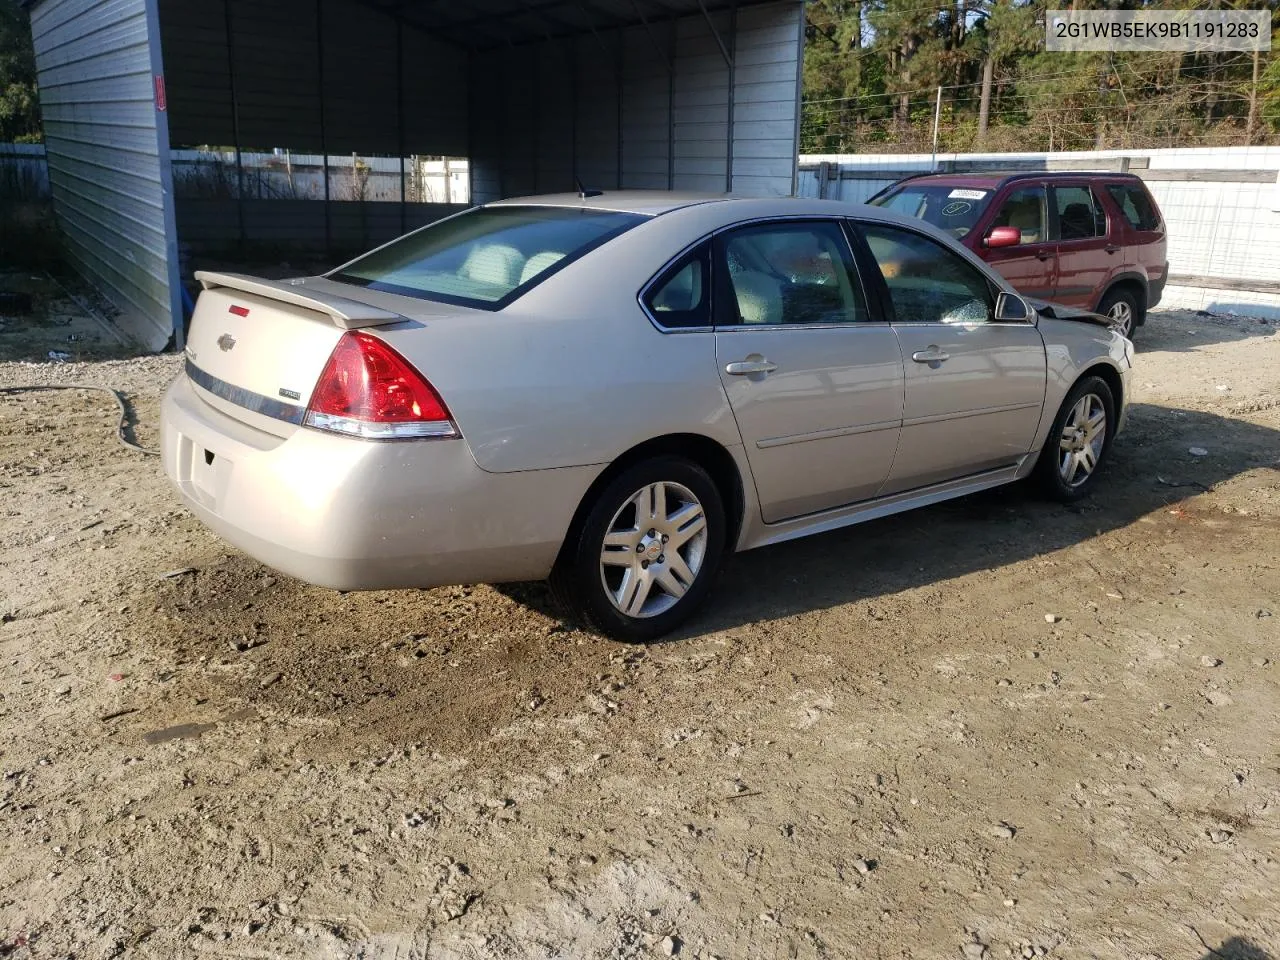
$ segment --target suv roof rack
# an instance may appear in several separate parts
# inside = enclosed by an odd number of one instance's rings
[[[950,178],[955,177],[999,177],[994,189],[1000,189],[1012,182],[1023,179],[1058,179],[1094,176],[1104,176],[1114,178],[1121,178],[1142,181],[1137,174],[1125,171],[1091,170],[1053,170],[993,171],[970,170],[966,171],[925,171],[908,175],[897,180],[873,194],[863,203],[869,203],[891,190],[907,182],[930,177]]]

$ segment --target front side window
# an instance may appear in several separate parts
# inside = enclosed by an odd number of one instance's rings
[[[848,244],[839,224],[832,222],[794,222],[745,227],[722,236],[718,244],[718,264],[723,264],[727,290],[717,309],[717,325],[843,324],[867,321],[868,317],[864,296],[856,277]]]
[[[349,263],[329,278],[373,289],[462,305],[501,308],[562,266],[648,218],[641,215],[579,208],[511,205],[479,208],[421,229]]]
[[[908,182],[903,185],[869,201],[872,205],[881,206],[905,216],[921,219],[957,238],[964,237],[975,225],[990,202],[993,192],[985,187],[958,186]]]
[[[1010,226],[1020,230],[1022,245],[1042,243],[1048,241],[1046,192],[1044,186],[1033,186],[1019,189],[1010,194],[1001,207],[991,227]]]
[[[864,223],[859,227],[881,272],[893,307],[896,321],[900,323],[938,323],[961,324],[989,322],[992,318],[994,303],[991,285],[983,274],[957,254],[933,240],[910,231],[882,224]]]
[[[1084,186],[1056,186],[1054,190],[1059,226],[1059,239],[1065,241],[1087,239],[1106,235],[1106,219],[1105,212],[1089,188]]]
[[[1137,230],[1148,231],[1159,229],[1159,219],[1155,212],[1154,206],[1145,190],[1139,187],[1122,184],[1108,184],[1106,188],[1116,205],[1131,225]]]
[[[711,325],[710,296],[709,243],[704,243],[669,267],[650,287],[644,298],[644,303],[659,324],[668,328],[702,327]]]

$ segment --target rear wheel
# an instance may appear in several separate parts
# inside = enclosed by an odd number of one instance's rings
[[[1036,477],[1041,488],[1048,496],[1061,502],[1074,502],[1088,495],[1096,481],[1098,472],[1110,448],[1114,432],[1115,414],[1114,397],[1108,384],[1099,377],[1089,376],[1077,383],[1063,403],[1042,449],[1036,468]]]
[[[1141,318],[1141,307],[1139,295],[1130,287],[1119,287],[1109,291],[1099,304],[1097,312],[1108,317],[1116,323],[1126,337],[1132,339]]]
[[[682,457],[661,457],[634,465],[621,473],[596,497],[574,541],[567,548],[551,577],[552,590],[565,606],[600,632],[628,642],[649,642],[671,631],[696,611],[708,594],[723,554],[726,530],[723,501],[714,482],[702,467]]]

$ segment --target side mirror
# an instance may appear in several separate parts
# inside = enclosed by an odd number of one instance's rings
[[[1020,296],[1002,291],[997,298],[995,309],[994,319],[999,322],[1027,322],[1035,313],[1028,303]]]
[[[999,226],[992,229],[984,241],[984,245],[990,248],[1002,248],[1021,245],[1022,237],[1021,232],[1018,228],[1010,226]]]

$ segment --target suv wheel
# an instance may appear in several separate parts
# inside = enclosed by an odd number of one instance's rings
[[[642,462],[624,471],[597,496],[574,542],[569,543],[550,579],[553,592],[570,611],[604,634],[629,642],[649,642],[671,631],[695,612],[709,592],[723,554],[726,530],[723,502],[716,485],[702,467],[684,458],[669,456]]]
[[[1097,312],[1110,318],[1120,327],[1122,333],[1128,338],[1132,339],[1140,318],[1140,307],[1138,295],[1128,288],[1121,287],[1113,289],[1107,293],[1099,304]]]

